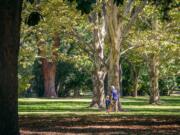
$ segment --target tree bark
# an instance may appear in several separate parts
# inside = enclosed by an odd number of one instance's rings
[[[93,13],[91,16],[91,21],[94,25],[94,30],[93,37],[94,41],[93,45],[94,53],[94,70],[92,75],[93,87],[93,96],[92,101],[90,105],[91,107],[93,106],[97,106],[100,108],[104,107],[105,106],[104,95],[104,81],[106,73],[106,68],[103,61],[104,61],[104,43],[106,32],[104,17],[104,13],[103,12],[101,17],[97,14],[99,13]]]
[[[159,61],[158,57],[154,54],[150,54],[148,58],[149,58],[148,61],[149,70],[150,84],[150,96],[149,103],[151,104],[155,104],[159,103],[160,98],[159,93],[159,87],[158,83],[159,77]]]
[[[44,96],[47,97],[51,98],[56,97],[57,97],[55,82],[56,70],[56,60],[58,56],[58,54],[57,50],[60,44],[60,40],[59,35],[56,31],[53,38],[54,42],[52,46],[51,52],[52,52],[51,60],[50,61],[47,57],[46,59],[46,55],[45,51],[42,46],[45,44],[44,41],[39,41],[38,46],[39,50],[38,48],[38,53],[41,57],[41,60],[40,58],[42,65],[42,70],[44,81]]]
[[[74,95],[72,96],[77,97],[81,96],[80,95],[80,92],[78,88],[74,88]]]
[[[42,61],[42,65],[44,77],[44,85],[45,91],[44,96],[47,97],[57,97],[56,89],[55,85],[56,71],[56,62],[58,55],[58,51],[57,51],[60,45],[60,40],[58,32],[54,32],[54,36],[53,38],[54,42],[52,46],[52,60],[50,61],[47,60],[49,59],[45,59]]]
[[[111,96],[111,89],[110,89],[113,84],[117,90],[120,95],[120,64],[119,66],[120,58],[120,53],[122,41],[122,25],[120,21],[119,23],[119,12],[118,8],[114,3],[112,0],[108,2],[106,6],[106,10],[107,14],[106,13],[105,19],[107,24],[109,37],[110,37],[110,44],[111,44],[109,57],[108,70],[108,80],[109,92],[108,92]],[[118,105],[118,110],[122,110],[121,104],[119,100]]]
[[[56,63],[54,62],[49,62],[45,57],[42,61],[42,67],[44,79],[44,90],[45,88],[44,95],[46,97],[51,97],[49,98],[53,97],[57,97],[57,95],[55,89],[55,83],[56,67]]]
[[[120,96],[120,77],[121,79],[120,74],[121,76],[120,71],[120,67],[119,63],[120,59],[120,51],[119,46],[120,48],[119,42],[121,45],[121,41],[120,41],[117,39],[116,39],[112,42],[111,43],[111,50],[109,58],[110,59],[109,63],[108,72],[108,79],[109,93],[111,96],[110,92],[111,94],[111,88],[110,88],[112,85],[116,87],[115,88],[119,91],[118,92]],[[122,110],[122,106],[120,100],[118,102],[118,110],[120,111]]]
[[[22,1],[18,0],[15,1],[11,0],[0,0],[0,134],[3,135],[19,135],[18,116],[18,80],[17,76],[18,62],[18,57],[20,42],[20,24],[21,18],[20,20],[21,13]]]
[[[108,86],[111,87],[109,86],[114,85],[117,90],[118,88],[119,93],[120,91],[120,75],[119,77],[120,69],[119,63],[120,57],[120,51],[118,42],[117,45],[115,42],[115,45],[112,41],[111,46],[111,50],[109,58],[110,56],[110,58],[108,70]],[[118,41],[116,40],[116,38],[114,42]]]
[[[104,91],[104,83],[105,73],[102,71],[96,71],[98,70],[94,71],[92,80],[93,82],[93,96],[92,101],[90,105],[90,107],[91,107],[95,106],[100,108],[105,107],[105,101],[104,94],[105,96]]]
[[[109,87],[112,85],[114,85],[118,91],[119,93],[120,91],[120,77],[121,79],[119,72],[120,68],[119,65],[120,57],[120,53],[122,45],[122,42],[124,38],[128,33],[131,27],[138,15],[143,9],[146,4],[147,0],[141,1],[142,2],[138,5],[133,7],[135,9],[130,12],[132,13],[129,12],[130,8],[133,4],[132,5],[133,1],[129,1],[123,2],[127,4],[123,4],[124,8],[124,14],[122,11],[121,13],[118,7],[117,7],[113,0],[109,0],[106,4],[106,16],[105,16],[108,29],[108,33],[110,38],[110,44],[111,42],[109,61],[108,78],[109,84],[108,82]],[[128,21],[121,16],[128,16],[130,13],[130,16],[129,21]],[[119,110],[122,110],[120,102],[119,103]]]
[[[138,95],[138,77],[136,75],[134,79],[136,80],[134,80],[133,93],[133,97],[137,97]]]
[[[119,67],[119,71],[120,83],[120,97],[124,96],[123,95],[123,90],[122,87],[123,89],[122,82],[122,78],[123,72],[122,67],[120,62]]]
[[[139,96],[138,95],[138,83],[139,71],[134,65],[132,71],[133,69],[132,73],[133,71],[133,92],[132,96],[135,97]]]

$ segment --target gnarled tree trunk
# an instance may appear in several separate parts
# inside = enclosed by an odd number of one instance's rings
[[[0,3],[0,135],[19,135],[18,116],[18,79],[17,75],[18,67],[18,57],[20,42],[20,20],[22,1],[18,0],[1,0]]]
[[[157,104],[158,103],[160,99],[159,92],[159,87],[158,83],[159,77],[159,61],[158,56],[157,56],[154,54],[150,54],[148,57],[149,74],[150,80],[150,96],[149,103],[153,104]]]

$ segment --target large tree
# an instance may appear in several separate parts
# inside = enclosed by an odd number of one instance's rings
[[[110,54],[109,58],[108,75],[108,83],[109,87],[112,85],[114,85],[119,92],[120,90],[120,64],[119,66],[120,59],[120,55],[123,41],[128,33],[139,14],[140,13],[141,13],[143,9],[147,2],[147,0],[143,0],[139,2],[134,1],[132,0],[128,0],[123,2],[118,3],[118,1],[114,2],[113,0],[108,0],[106,3],[106,15],[105,19],[107,23],[109,37],[110,39]],[[121,105],[119,102],[119,110],[121,110]]]
[[[106,28],[105,19],[104,21],[105,13],[103,12],[100,13],[96,12],[91,15],[91,21],[93,24],[93,41],[92,45],[93,51],[93,64],[94,66],[92,74],[93,90],[93,96],[92,101],[90,106],[93,106],[97,104],[99,108],[103,107],[105,102],[104,97],[104,81],[106,74],[107,71],[105,61],[104,52],[105,44]]]
[[[131,40],[134,44],[138,44],[143,45],[139,50],[139,54],[141,54],[144,58],[147,64],[149,76],[150,84],[150,97],[149,102],[152,103],[158,103],[160,99],[159,88],[159,80],[160,78],[164,73],[162,72],[166,72],[171,70],[174,69],[174,73],[176,74],[176,69],[172,67],[174,65],[176,61],[177,51],[179,49],[177,39],[178,39],[177,34],[176,28],[178,23],[176,19],[177,17],[177,9],[172,10],[170,13],[171,17],[171,22],[170,20],[166,21],[162,20],[161,16],[155,6],[147,6],[144,12],[140,17],[138,22],[138,29],[136,29],[136,33],[134,30],[134,36],[136,36],[136,40],[132,38]],[[167,72],[166,76],[168,76]],[[172,64],[167,64],[170,63]],[[166,66],[169,65],[171,66]]]
[[[75,6],[70,7],[62,0],[58,1],[54,0],[51,1],[49,1],[41,2],[37,4],[33,4],[33,5],[26,3],[27,9],[27,10],[23,12],[23,16],[28,16],[26,15],[30,14],[29,17],[33,14],[40,14],[41,21],[38,25],[33,27],[34,28],[29,27],[29,33],[33,31],[36,36],[37,43],[38,49],[38,55],[40,59],[41,63],[43,76],[44,80],[44,96],[47,97],[57,97],[57,91],[55,86],[56,64],[58,60],[59,53],[60,43],[65,42],[70,45],[74,38],[67,34],[70,33],[78,26],[81,25],[83,19],[84,19],[82,15],[73,7]],[[27,21],[27,23],[31,25],[31,21]],[[33,11],[35,10],[36,12]]]
[[[0,0],[0,111],[0,134],[3,135],[19,135],[18,116],[18,80],[17,76],[19,45],[20,47],[20,21],[22,1],[20,0],[15,0],[17,1],[11,0]]]

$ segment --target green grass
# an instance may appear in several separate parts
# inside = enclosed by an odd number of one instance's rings
[[[153,116],[167,115],[180,116],[180,97],[176,96],[178,97],[161,97],[161,104],[159,105],[149,105],[148,102],[148,97],[141,97],[135,98],[129,97],[121,98],[123,109],[127,110],[124,112],[122,112],[107,114],[104,110],[100,111],[98,109],[92,108],[88,108],[88,106],[91,100],[90,98],[73,99],[69,98],[63,99],[57,99],[27,98],[19,98],[19,114],[22,115],[51,115],[66,116],[70,116],[97,115],[115,115],[122,116],[126,115],[133,116],[131,115],[140,116],[144,115],[146,116],[150,116],[155,115]]]

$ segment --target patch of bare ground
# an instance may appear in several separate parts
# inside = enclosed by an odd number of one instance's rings
[[[69,117],[56,117],[44,116],[38,117],[22,116],[21,115],[20,120],[21,135],[65,135],[63,134],[70,135],[180,135],[180,118],[175,116],[154,116],[150,117],[140,116],[123,116],[119,117],[115,116],[93,116]]]

